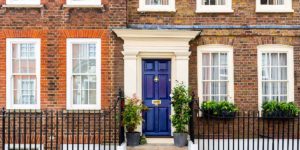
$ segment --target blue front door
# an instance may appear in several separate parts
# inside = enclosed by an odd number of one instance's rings
[[[171,136],[171,125],[170,121],[171,107],[171,100],[170,96],[171,88],[171,60],[143,60],[143,65],[142,84],[143,98],[144,104],[150,109],[143,114],[144,121],[143,126],[143,133],[147,136]]]

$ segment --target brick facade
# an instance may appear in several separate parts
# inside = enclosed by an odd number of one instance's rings
[[[116,27],[125,27],[126,23],[126,9],[125,0],[115,0],[111,1],[107,0],[102,0],[103,8],[64,8],[65,0],[42,0],[43,8],[0,8],[0,38],[1,64],[0,68],[1,74],[0,104],[2,108],[6,106],[6,88],[5,83],[6,71],[5,62],[6,46],[5,48],[6,38],[41,38],[42,43],[41,54],[41,109],[66,109],[66,38],[101,38],[102,43],[101,47],[102,51],[102,56],[101,60],[102,66],[102,87],[101,100],[102,108],[107,107],[111,100],[115,100],[119,88],[122,88],[122,69],[118,68],[120,62],[121,52],[120,54],[121,41],[114,40],[115,36],[110,29]],[[0,0],[0,4],[5,4],[5,0]]]

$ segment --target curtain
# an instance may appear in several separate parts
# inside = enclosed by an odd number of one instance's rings
[[[144,4],[149,5],[169,5],[169,0],[146,0],[146,3]]]
[[[225,5],[226,4],[226,0],[202,0],[202,5]]]
[[[287,54],[285,53],[263,53],[262,56],[262,96],[263,94],[262,100],[265,101],[269,100],[286,101],[287,99]]]

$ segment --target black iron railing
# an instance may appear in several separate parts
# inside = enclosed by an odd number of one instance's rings
[[[194,106],[191,106],[193,110],[189,127],[190,140],[196,145],[196,149],[201,150],[300,150],[300,114],[297,116],[289,117],[285,114],[276,114],[265,116],[257,111],[238,112],[234,117],[232,116],[219,116],[205,115],[200,111],[198,101],[193,101]]]
[[[121,114],[123,110],[124,98],[123,94],[120,90],[118,98],[112,106],[105,110],[90,110],[86,111],[82,110],[70,111],[63,110],[59,111],[55,110],[44,110],[40,111],[32,110],[8,110],[2,109],[1,118],[1,144],[0,149],[26,149],[45,150],[49,149],[52,150],[56,149],[76,150],[82,149],[91,150],[116,150],[118,146],[124,142],[124,128],[121,121],[122,117]]]

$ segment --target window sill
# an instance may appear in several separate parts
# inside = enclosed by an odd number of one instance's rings
[[[34,4],[30,5],[32,4],[8,4],[6,5],[2,5],[3,8],[43,8],[44,6],[45,5]]]
[[[287,8],[281,9],[268,9],[260,8],[256,8],[256,13],[292,13],[295,11],[292,9],[285,9]]]
[[[170,8],[138,8],[137,11],[140,12],[176,12],[176,11],[175,7],[174,9]]]
[[[101,5],[63,5],[64,8],[102,8],[105,6]]]
[[[232,9],[198,9],[197,8],[196,13],[232,13],[235,11]]]

